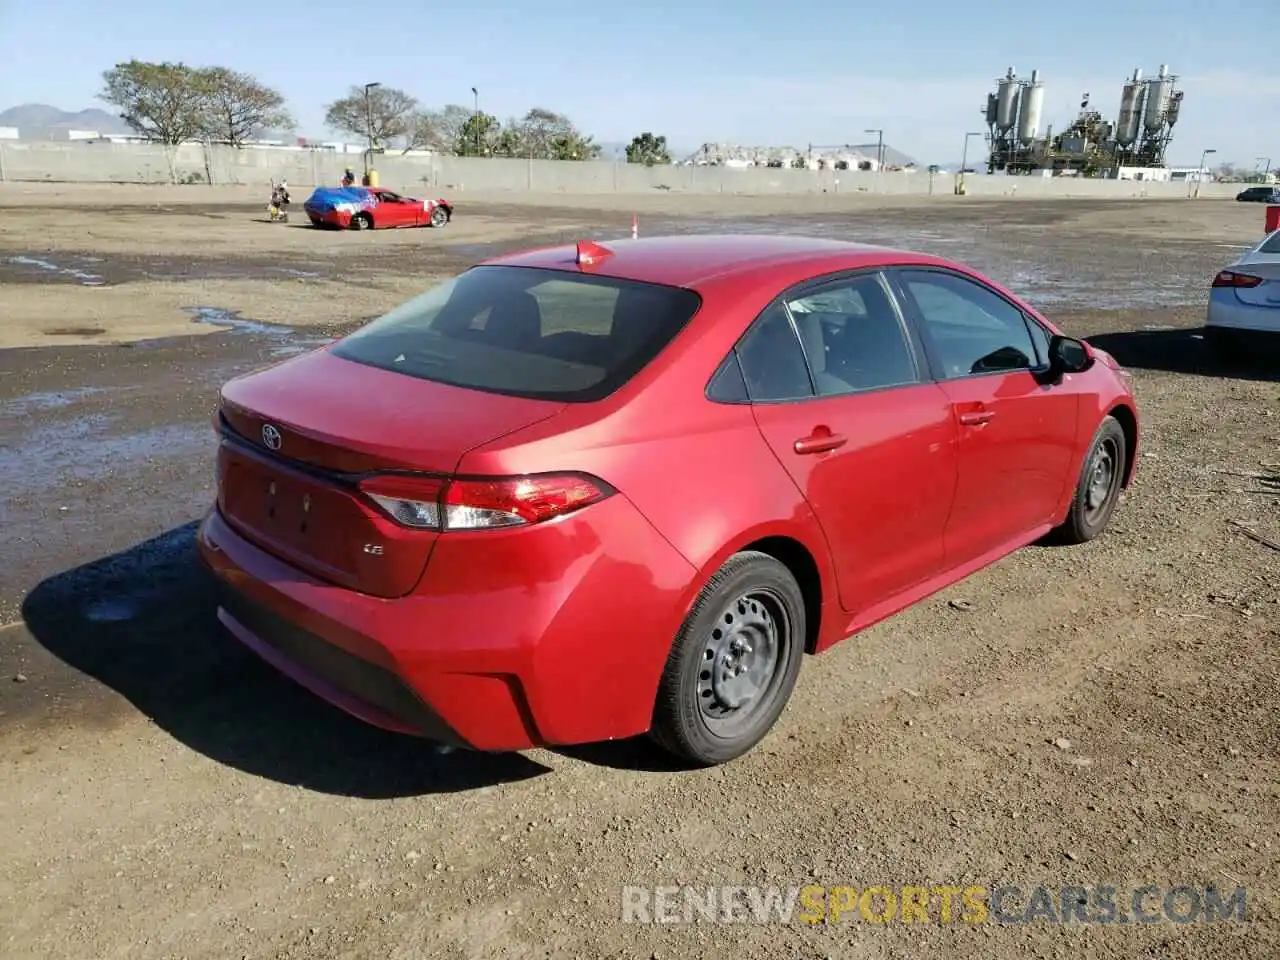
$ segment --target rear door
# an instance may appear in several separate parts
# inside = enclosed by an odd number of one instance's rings
[[[1075,455],[1079,394],[1071,375],[1054,385],[1046,378],[1048,333],[1017,306],[984,283],[945,269],[901,268],[891,272],[903,301],[922,334],[931,370],[950,400],[959,435],[958,484],[945,538],[948,565],[954,567],[1007,548],[1037,527],[1050,522],[1069,482]]]
[[[956,429],[947,395],[924,374],[922,360],[879,272],[850,275],[786,294],[757,319],[737,348],[759,429],[774,453],[808,501],[821,526],[832,555],[842,606],[851,611],[866,612],[938,573],[944,561],[943,534],[956,483]]]

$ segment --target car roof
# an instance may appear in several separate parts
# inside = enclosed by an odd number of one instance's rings
[[[821,273],[899,263],[948,263],[924,254],[869,244],[811,237],[748,234],[714,234],[665,236],[631,239],[593,241],[613,254],[585,269],[594,274],[696,289],[713,281],[732,281],[768,271],[772,282],[792,283]],[[483,264],[576,271],[577,245],[560,245],[515,253],[486,260]]]

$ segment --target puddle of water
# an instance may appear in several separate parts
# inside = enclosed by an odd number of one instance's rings
[[[203,323],[240,331],[280,336],[287,336],[292,332],[290,327],[242,318],[239,311],[207,306],[198,306],[184,311],[193,317],[193,322]]]
[[[13,265],[37,270],[57,276],[67,276],[86,286],[106,286],[104,278],[96,274],[74,268],[59,266],[57,263],[47,260],[23,255],[7,257],[6,262]]]
[[[292,276],[300,278],[318,278],[323,275],[317,271],[308,271],[285,267],[271,267],[272,271],[280,272]]]
[[[49,410],[67,407],[87,397],[104,392],[103,388],[86,387],[57,391],[47,391],[31,393],[0,403],[0,408],[13,413],[28,413],[39,410]]]

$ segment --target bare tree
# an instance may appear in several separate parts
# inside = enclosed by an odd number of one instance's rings
[[[365,88],[354,85],[347,96],[326,106],[326,124],[331,128],[372,140],[374,147],[384,146],[409,135],[410,125],[418,112],[418,100],[405,92],[395,88],[385,87]]]
[[[199,71],[183,63],[151,63],[133,60],[103,72],[104,88],[99,95],[100,99],[117,107],[123,120],[141,136],[172,146],[198,137],[207,129],[209,104],[207,93],[199,78]]]
[[[572,123],[564,116],[544,108],[534,107],[520,120],[517,129],[521,142],[521,146],[528,156],[535,159],[546,159],[551,157],[556,140],[574,133]]]
[[[283,96],[276,91],[262,84],[251,75],[219,67],[200,69],[196,79],[203,87],[207,105],[208,135],[214,139],[223,140],[239,148],[247,139],[267,129],[292,130],[295,125],[291,116],[285,109]]]
[[[534,159],[573,160],[594,159],[599,156],[600,148],[591,138],[583,135],[567,117],[544,108],[536,107],[529,110],[517,126],[522,154]]]
[[[411,118],[405,136],[405,150],[423,147],[451,153],[456,152],[460,136],[473,114],[471,109],[455,104],[449,104],[438,110],[417,111]]]

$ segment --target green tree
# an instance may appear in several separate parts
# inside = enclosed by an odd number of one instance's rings
[[[368,89],[360,86],[352,86],[347,96],[327,105],[325,121],[330,128],[372,141],[374,148],[383,147],[409,136],[411,126],[419,115],[419,105],[417,99],[399,89],[381,86]]]
[[[470,115],[458,132],[454,147],[455,155],[470,157],[493,156],[502,133],[501,124],[494,116],[484,113]]]
[[[135,60],[118,64],[103,74],[104,88],[99,95],[100,99],[118,108],[122,119],[141,136],[172,146],[197,138],[206,132],[210,123],[208,91],[201,78],[201,71],[180,62],[149,63]]]
[[[264,85],[251,75],[219,67],[198,70],[195,80],[202,88],[206,104],[206,133],[214,139],[223,140],[239,148],[247,139],[268,129],[291,130],[295,127],[293,119],[284,107],[285,101],[280,93]]]
[[[660,164],[671,164],[671,160],[665,136],[656,136],[650,132],[645,132],[633,138],[626,148],[627,163],[641,163],[647,166],[652,166]]]
[[[595,143],[593,138],[576,132],[556,138],[553,142],[550,160],[582,161],[598,159],[601,152],[601,146]]]

